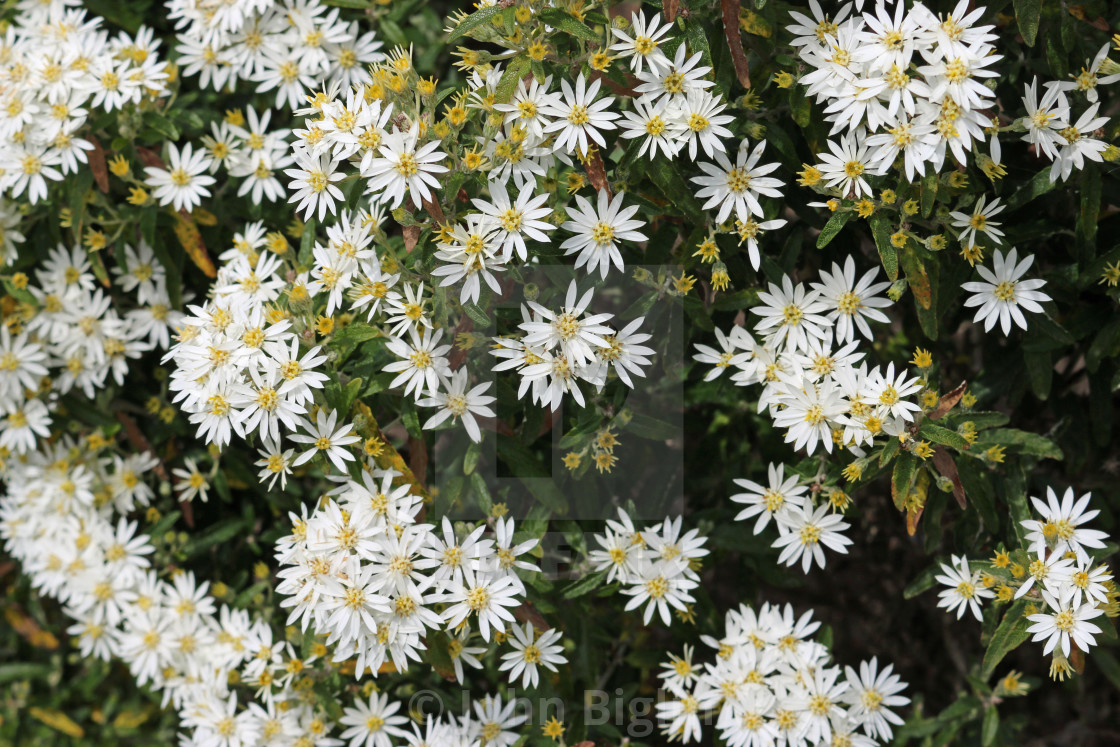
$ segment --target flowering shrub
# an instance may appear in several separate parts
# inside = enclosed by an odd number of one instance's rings
[[[1119,497],[1112,417],[1120,380],[1120,247],[1110,247],[1116,196],[1116,10],[1107,4],[851,2],[830,7],[772,2],[487,2],[461,9],[406,0],[169,0],[165,3],[20,0],[6,5],[0,65],[0,480],[0,575],[5,581],[0,740],[18,745],[73,740],[219,746],[659,744],[696,741],[746,747],[902,744],[1019,744],[1028,737],[1102,744],[1115,737],[1119,592],[1110,565]]]

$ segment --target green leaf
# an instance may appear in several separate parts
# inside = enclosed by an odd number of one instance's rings
[[[1092,653],[1091,660],[1096,664],[1117,690],[1120,690],[1120,664],[1117,660],[1108,650],[1101,648],[1097,648]]]
[[[498,103],[507,102],[511,99],[520,82],[524,76],[530,72],[531,62],[527,55],[520,55],[513,58],[503,73],[495,90],[495,99]]]
[[[564,599],[574,599],[585,595],[595,590],[601,586],[606,577],[606,571],[597,571],[578,580],[563,589],[561,593]]]
[[[626,426],[626,430],[646,439],[657,441],[665,441],[679,437],[681,433],[680,428],[671,424],[640,413],[635,413]]]
[[[364,322],[354,321],[331,336],[329,346],[339,351],[339,362],[343,362],[357,346],[364,342],[380,337],[381,333],[377,328]]]
[[[910,490],[910,486],[915,472],[916,464],[916,459],[910,452],[900,452],[893,469],[891,483],[891,493],[894,504],[900,511]]]
[[[914,249],[909,244],[900,251],[901,264],[906,275],[906,279],[917,304],[924,309],[929,310],[932,305],[932,290],[929,276],[921,260]]]
[[[197,554],[213,546],[225,543],[242,533],[247,527],[246,520],[242,517],[233,517],[221,521],[211,527],[204,532],[195,536],[184,548],[184,553],[189,557]]]
[[[872,216],[870,220],[872,234],[884,268],[888,277],[892,281],[897,280],[899,272],[899,263],[897,250],[890,241],[891,229],[888,217],[880,212]]]
[[[1064,458],[1061,448],[1051,440],[1040,434],[1014,429],[993,429],[984,434],[984,441],[991,443],[1012,447],[1021,453],[1039,457],[1060,460]]]
[[[1027,370],[1028,378],[1032,391],[1040,400],[1047,400],[1051,389],[1053,369],[1051,352],[1034,352],[1024,351],[1024,362]]]
[[[851,210],[833,213],[823,228],[817,239],[816,246],[819,249],[824,248],[842,229],[846,224],[856,217],[855,212]]]
[[[648,174],[667,199],[676,207],[682,210],[692,220],[700,224],[707,223],[702,205],[693,195],[693,191],[689,189],[684,179],[677,171],[672,162],[667,159],[659,159],[649,164]]]
[[[982,747],[989,747],[993,742],[998,732],[999,724],[999,715],[996,706],[993,704],[988,706],[984,716],[981,732],[981,743]]]
[[[313,252],[316,241],[316,234],[317,222],[313,217],[305,223],[303,232],[301,236],[301,243],[299,253],[297,258],[299,265],[307,267],[312,263],[314,257]]]
[[[1010,606],[993,635],[984,656],[980,674],[981,678],[986,681],[990,678],[995,668],[1005,656],[1030,638],[1027,628],[1031,625],[1025,614],[1029,599],[1019,599]]]
[[[169,141],[177,141],[180,136],[180,131],[171,121],[158,112],[152,111],[148,111],[143,114],[143,123],[164,137]]]
[[[485,311],[475,303],[469,303],[463,306],[463,310],[471,320],[481,327],[486,328],[491,325],[491,320]]]
[[[928,173],[920,180],[920,201],[921,217],[928,218],[931,214],[937,198],[939,183],[939,178],[936,172],[930,169]]]
[[[887,465],[893,457],[897,454],[900,449],[900,445],[899,440],[891,437],[884,446],[879,459],[879,464],[881,467]]]
[[[1047,167],[1033,176],[1026,184],[1013,194],[1007,202],[1008,207],[1011,212],[1053,189],[1056,185],[1049,177],[1050,169]]]
[[[927,421],[922,423],[919,429],[919,433],[922,437],[939,444],[947,445],[962,451],[970,449],[970,446],[967,440],[957,432]]]
[[[913,580],[907,586],[903,592],[904,599],[911,599],[932,588],[937,584],[936,577],[941,572],[940,563],[935,563],[923,571]]]
[[[600,36],[586,25],[566,12],[557,8],[546,8],[540,12],[539,16],[542,22],[548,25],[572,35],[593,42],[601,41]]]
[[[462,37],[472,30],[486,24],[503,10],[500,6],[496,5],[483,8],[471,14],[460,22],[447,38],[448,43],[452,42]]]
[[[1019,30],[1027,46],[1034,46],[1038,33],[1042,4],[1042,0],[1013,0],[1015,15]]]
[[[24,680],[45,679],[52,671],[51,667],[46,664],[30,662],[15,662],[13,663],[0,664],[0,684]]]

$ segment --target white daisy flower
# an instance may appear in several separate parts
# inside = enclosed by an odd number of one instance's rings
[[[579,253],[574,267],[578,269],[586,265],[589,273],[593,273],[598,269],[604,280],[612,264],[620,271],[624,271],[624,263],[618,248],[618,241],[644,241],[648,237],[637,230],[645,225],[645,221],[632,219],[639,206],[622,207],[625,193],[620,192],[611,199],[605,190],[600,190],[595,208],[582,196],[576,195],[577,208],[568,210],[570,219],[561,226],[576,235],[564,241],[561,245],[568,255]]]
[[[195,152],[190,143],[185,144],[181,151],[172,143],[168,143],[170,170],[153,167],[146,167],[146,184],[153,189],[153,197],[160,201],[161,205],[171,205],[177,210],[190,210],[201,204],[201,198],[211,194],[207,187],[215,183],[215,179],[206,173],[210,166],[210,161],[202,151]]]
[[[1038,290],[1047,283],[1043,279],[1021,280],[1023,276],[1033,263],[1035,255],[1030,255],[1019,262],[1016,249],[1012,248],[1005,257],[998,249],[994,254],[992,271],[980,264],[976,268],[983,280],[962,283],[962,289],[974,293],[963,303],[967,307],[979,307],[973,319],[974,323],[984,322],[985,332],[990,331],[998,321],[1004,334],[1009,334],[1013,323],[1026,331],[1028,324],[1022,310],[1034,313],[1043,313],[1041,303],[1051,300],[1048,295]]]

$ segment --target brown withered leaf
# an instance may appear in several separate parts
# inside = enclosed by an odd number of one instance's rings
[[[625,74],[627,85],[622,85],[599,71],[592,70],[590,77],[592,81],[598,80],[612,92],[616,95],[631,98],[637,98],[638,95],[634,88],[639,82],[635,77],[629,74]]]
[[[142,147],[137,147],[136,150],[138,155],[145,166],[149,167],[158,168],[166,170],[166,165],[158,154],[150,149]]]
[[[739,21],[740,5],[739,0],[721,0],[722,19],[725,37],[730,51],[737,78],[744,87],[749,89],[751,85],[749,74],[749,64],[742,44]]]
[[[422,486],[426,483],[426,474],[429,458],[426,440],[422,438],[418,439],[408,436],[409,461],[409,465],[416,482]]]
[[[950,480],[953,486],[953,494],[962,510],[966,508],[966,495],[955,464],[950,453],[943,447],[937,447],[932,457],[933,464],[940,474]]]
[[[962,381],[958,386],[941,397],[935,409],[926,416],[932,420],[937,420],[944,416],[960,401],[967,387],[967,381]]]
[[[585,166],[590,182],[597,192],[603,191],[607,192],[608,197],[612,196],[610,188],[605,171],[605,167],[598,148],[592,147],[588,156],[585,162]]]
[[[409,226],[404,226],[402,230],[406,252],[411,252],[415,247],[417,245],[420,233],[420,226],[411,225]]]
[[[531,622],[535,628],[546,631],[552,628],[538,610],[534,608],[530,602],[524,602],[520,606],[513,610],[515,616],[521,623]]]
[[[191,215],[181,208],[176,214],[176,223],[174,231],[180,243],[194,264],[209,278],[215,278],[217,274],[216,268],[209,254],[196,224]]]
[[[924,505],[920,507],[908,509],[906,519],[907,531],[909,536],[914,536],[916,533],[919,521],[924,511]]]
[[[663,7],[663,12],[666,20],[670,23],[674,22],[679,10],[680,0],[665,0]]]
[[[445,217],[441,207],[438,202],[434,202],[429,200],[422,200],[422,209],[428,213],[436,224],[443,224],[445,221]]]
[[[87,140],[93,145],[93,149],[88,152],[87,156],[90,168],[99,189],[104,193],[109,192],[109,186],[108,171],[104,151],[99,141],[95,136],[89,135]]]

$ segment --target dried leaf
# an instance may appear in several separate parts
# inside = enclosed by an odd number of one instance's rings
[[[956,465],[950,453],[944,447],[937,447],[934,452],[932,459],[934,465],[940,474],[950,480],[953,486],[953,494],[962,510],[966,508],[966,498],[962,482],[959,476]]]
[[[962,381],[958,386],[941,397],[935,409],[929,413],[927,417],[932,420],[937,420],[944,416],[960,401],[967,387],[967,381]]]
[[[666,20],[670,23],[674,22],[678,14],[680,4],[680,0],[665,0],[663,7],[663,13]]]
[[[93,145],[93,149],[87,153],[88,162],[95,181],[99,189],[104,193],[108,193],[109,187],[108,171],[104,151],[98,139],[94,136],[90,135],[87,140]]]
[[[149,167],[158,168],[166,170],[166,165],[158,154],[150,149],[142,147],[137,147],[136,150],[138,155],[145,166]]]
[[[426,199],[422,201],[422,209],[427,212],[434,222],[438,224],[443,224],[445,221],[445,217],[441,207],[438,202],[434,202]]]
[[[539,630],[548,631],[551,627],[539,611],[534,608],[530,602],[524,602],[520,606],[513,610],[515,616],[521,623],[530,622]]]
[[[600,154],[598,148],[592,147],[588,156],[584,162],[585,166],[590,182],[597,192],[606,190],[608,197],[612,195],[605,171],[605,167]]]
[[[738,80],[748,90],[751,86],[748,61],[742,44],[739,24],[740,4],[739,0],[721,0],[722,19],[725,37],[727,41]]]
[[[406,252],[411,252],[415,247],[417,245],[420,233],[420,227],[415,225],[403,226],[403,235]]]
[[[215,278],[217,274],[216,268],[209,255],[195,222],[184,209],[175,214],[177,219],[174,231],[180,243],[194,264],[209,278]]]

